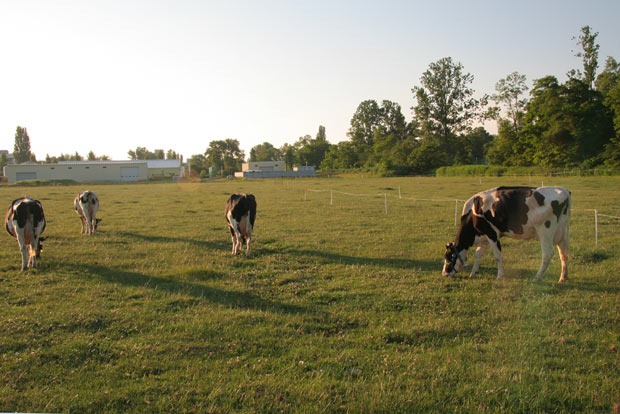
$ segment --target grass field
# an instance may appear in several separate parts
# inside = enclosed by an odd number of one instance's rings
[[[19,187],[0,187],[0,206],[26,194],[43,202],[48,223],[41,268],[21,273],[17,243],[4,233],[0,255],[0,411],[41,412],[364,413],[444,413],[448,412],[515,413],[613,413],[620,401],[620,219],[600,218],[598,248],[594,239],[594,208],[607,215],[620,216],[620,178],[356,178],[294,180],[218,181],[205,183]],[[499,185],[538,185],[566,185],[573,193],[569,282],[559,285],[560,262],[557,253],[540,283],[531,283],[540,262],[540,244],[503,239],[506,279],[497,282],[493,255],[485,255],[479,276],[471,281],[463,275],[448,279],[440,277],[445,243],[454,239],[454,201],[409,201],[399,197],[426,199],[466,199],[475,192]],[[226,200],[232,192],[253,192],[258,204],[253,258],[233,257],[223,212]],[[78,190],[96,190],[100,198],[100,232],[91,237],[80,234],[80,222],[71,205]],[[384,197],[351,196],[342,193],[388,194],[388,215],[384,210]],[[330,192],[308,192],[304,201],[304,189],[337,190],[330,205]]]

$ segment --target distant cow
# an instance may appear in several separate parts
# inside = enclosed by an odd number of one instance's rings
[[[85,233],[92,235],[97,230],[98,224],[101,220],[96,218],[96,216],[99,206],[99,202],[97,194],[92,191],[85,191],[79,193],[74,200],[74,208],[76,213],[80,217],[82,226],[81,233]]]
[[[235,255],[241,252],[242,246],[245,241],[246,244],[246,256],[250,257],[250,252],[252,240],[252,233],[256,215],[256,208],[257,206],[255,198],[252,194],[233,194],[227,202],[225,212],[227,222],[229,226],[232,238],[232,254]]]
[[[37,261],[43,248],[41,243],[44,239],[40,234],[45,230],[46,222],[43,209],[40,202],[28,197],[24,197],[13,201],[9,207],[5,220],[5,228],[10,235],[16,238],[20,248],[22,259],[21,269],[25,271],[28,267],[33,268],[37,268]]]
[[[553,245],[557,246],[562,264],[560,283],[567,279],[567,257],[569,246],[569,229],[571,202],[570,191],[561,187],[542,187],[538,188],[522,187],[500,187],[475,194],[465,203],[461,219],[461,225],[454,242],[446,245],[445,261],[442,274],[448,277],[461,270],[466,263],[468,249],[473,246],[478,246],[470,276],[473,277],[479,269],[480,260],[485,249],[491,247],[498,266],[497,278],[502,279],[504,273],[500,241],[500,237],[504,236],[524,240],[536,238],[540,240],[542,251],[542,263],[535,277],[537,281],[545,272],[554,254]]]

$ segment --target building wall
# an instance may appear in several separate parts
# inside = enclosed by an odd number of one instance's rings
[[[182,169],[180,168],[149,168],[148,171],[148,176],[149,178],[160,177],[166,177],[181,176],[182,174]]]
[[[242,171],[254,171],[258,170],[263,171],[286,171],[286,165],[284,161],[263,161],[259,162],[250,162],[242,164]]]
[[[20,164],[8,165],[4,167],[4,173],[9,183],[18,182],[18,178],[27,179],[52,180],[63,180],[68,179],[78,181],[136,181],[147,180],[148,176],[148,170],[146,161],[129,161],[127,162],[112,162],[108,163],[104,162],[83,163],[43,164]]]

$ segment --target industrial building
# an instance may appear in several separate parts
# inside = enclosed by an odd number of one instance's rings
[[[242,163],[242,172],[235,172],[235,177],[240,178],[267,178],[290,177],[312,177],[316,176],[315,167],[313,166],[294,167],[292,171],[286,171],[286,166],[284,161],[265,161],[261,162],[252,162]]]
[[[9,164],[4,167],[4,174],[8,183],[12,183],[25,180],[73,180],[79,182],[103,181],[120,182],[143,181],[150,179],[183,177],[184,169],[179,159],[172,160],[138,160],[116,161],[65,161],[53,164],[26,163],[18,164]]]

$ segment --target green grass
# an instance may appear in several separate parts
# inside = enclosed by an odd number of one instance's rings
[[[48,222],[41,268],[21,273],[17,243],[5,234],[0,255],[0,411],[45,412],[384,413],[506,412],[511,413],[611,413],[620,401],[620,279],[618,275],[620,220],[601,218],[598,249],[594,246],[593,207],[608,215],[620,216],[620,177],[518,179],[486,177],[480,178],[335,178],[294,180],[218,181],[200,184],[112,185],[0,188],[0,201],[6,204],[25,193],[42,201]],[[466,199],[475,192],[499,185],[540,185],[542,179],[545,185],[564,185],[573,192],[569,281],[558,285],[560,266],[557,254],[541,283],[531,283],[541,258],[539,243],[503,239],[506,279],[497,282],[493,255],[485,256],[477,279],[440,277],[444,244],[454,238],[454,202],[399,200],[398,188],[403,198]],[[258,205],[253,258],[233,257],[223,212],[227,197],[234,192],[255,193]],[[91,237],[80,234],[80,223],[71,206],[76,193],[87,188],[99,192],[101,231]],[[354,197],[341,193],[388,194],[388,215],[384,213],[384,197]],[[304,189],[337,190],[330,206],[330,192],[308,192],[304,202]]]

